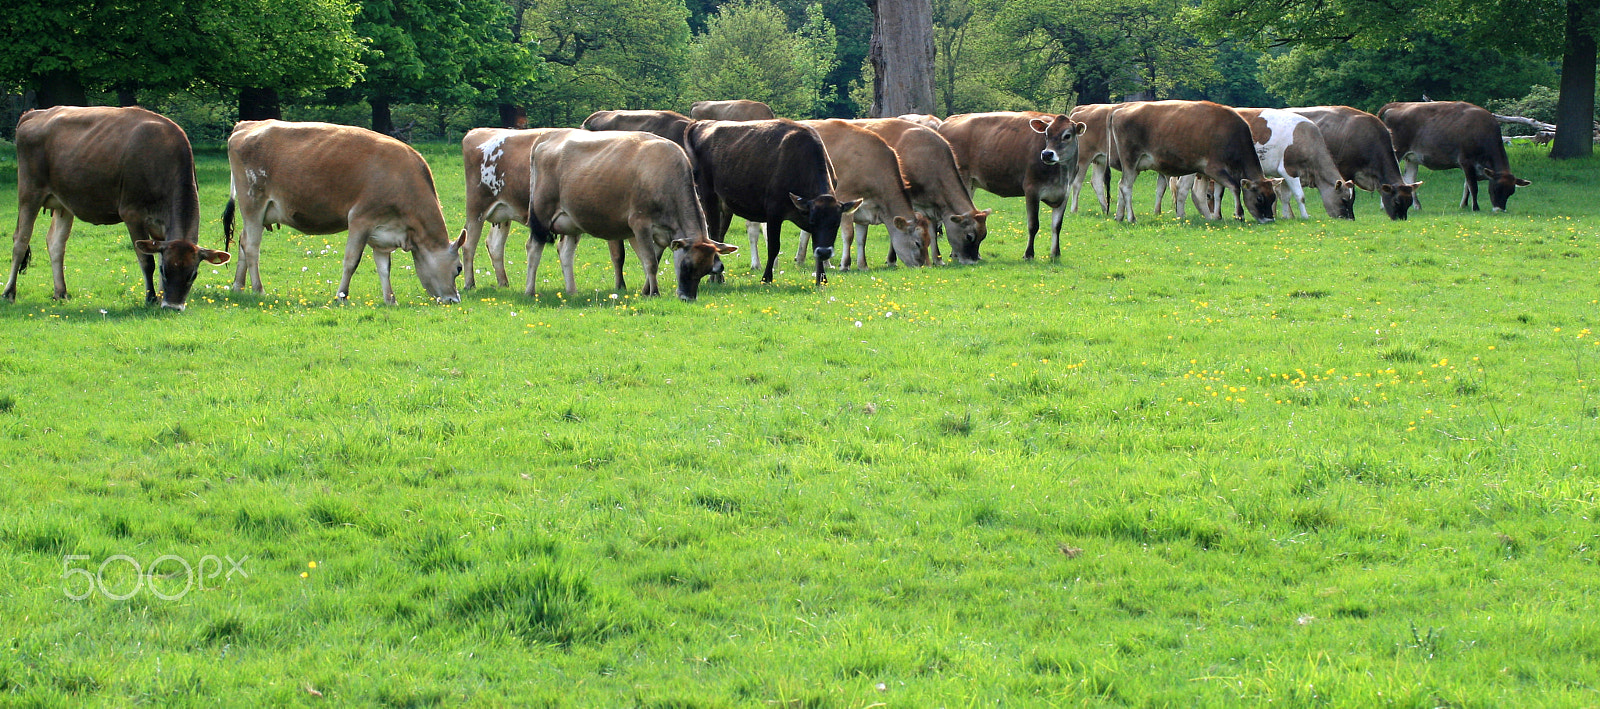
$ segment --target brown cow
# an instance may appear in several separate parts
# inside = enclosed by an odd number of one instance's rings
[[[986,218],[993,210],[977,210],[961,177],[950,145],[937,131],[901,118],[858,119],[851,122],[879,135],[896,153],[909,188],[908,192],[913,208],[926,214],[943,229],[953,256],[960,264],[979,262],[979,245],[987,237]],[[938,262],[937,241],[934,241],[934,259]]]
[[[1395,154],[1404,167],[1405,181],[1414,183],[1419,163],[1433,170],[1462,169],[1466,180],[1460,207],[1464,208],[1470,203],[1473,211],[1479,211],[1478,184],[1480,177],[1488,181],[1492,211],[1503,212],[1516,188],[1532,183],[1512,175],[1496,119],[1489,111],[1468,102],[1441,101],[1409,103],[1388,103],[1377,114],[1392,132]]]
[[[897,118],[914,123],[931,130],[937,131],[943,123],[943,120],[933,115],[927,114],[902,114]]]
[[[785,118],[763,121],[697,121],[689,128],[687,141],[696,162],[696,183],[706,214],[709,229],[716,239],[724,236],[733,215],[766,223],[767,253],[763,282],[772,282],[782,223],[786,219],[813,236],[817,284],[826,283],[824,265],[832,256],[843,214],[857,207],[860,202],[840,202],[834,194],[835,176],[820,136],[810,128]]]
[[[1109,134],[1109,118],[1120,104],[1087,104],[1078,106],[1069,114],[1071,120],[1083,123],[1085,128],[1078,141],[1077,168],[1067,187],[1072,212],[1077,214],[1082,182],[1088,176],[1104,214],[1110,215],[1109,174],[1111,168],[1120,168],[1116,161]],[[1160,213],[1160,202],[1158,198],[1156,212]]]
[[[1172,178],[1199,172],[1214,180],[1219,187],[1233,189],[1243,197],[1246,210],[1260,223],[1272,222],[1276,197],[1272,181],[1264,176],[1251,139],[1250,126],[1230,108],[1207,101],[1172,101],[1133,102],[1119,107],[1112,115],[1110,121],[1112,138],[1122,170],[1116,216],[1133,224],[1135,220],[1131,199],[1138,172],[1149,169]]]
[[[517,130],[513,129],[477,128],[467,133],[462,142],[466,196],[466,220],[464,245],[461,251],[464,273],[464,289],[475,289],[474,257],[486,222],[491,225],[487,247],[498,286],[509,286],[504,264],[504,251],[511,221],[527,225],[528,197],[531,183],[529,169],[533,146],[554,129]],[[618,290],[625,288],[619,281]]]
[[[1041,201],[1052,207],[1052,239],[1051,258],[1060,258],[1060,228],[1068,201],[1067,188],[1076,171],[1078,151],[1077,138],[1087,127],[1065,116],[1031,112],[994,112],[951,116],[939,127],[939,132],[949,141],[966,182],[1002,197],[1024,196],[1028,222],[1029,242],[1023,257],[1033,259],[1035,238],[1039,229],[1038,206]]]
[[[673,111],[655,110],[604,110],[594,112],[583,121],[582,128],[593,131],[644,131],[666,138],[680,145],[684,144],[686,132],[693,119]]]
[[[692,104],[689,116],[697,120],[729,120],[736,121],[759,120],[769,120],[777,117],[767,104],[759,101],[739,99],[737,100],[709,101],[698,101]]]
[[[837,177],[835,193],[840,200],[861,200],[860,207],[842,217],[841,231],[846,241],[845,254],[839,266],[841,270],[850,270],[852,246],[859,247],[857,264],[860,269],[867,269],[865,245],[868,224],[882,224],[888,229],[892,251],[909,266],[918,267],[927,264],[932,225],[925,216],[914,209],[896,152],[874,132],[839,119],[801,121],[821,137]],[[807,237],[802,233],[795,262],[802,264]]]
[[[58,107],[22,115],[15,134],[18,208],[11,273],[2,297],[14,303],[18,277],[30,263],[32,231],[40,210],[47,207],[53,214],[47,237],[56,300],[68,298],[64,275],[64,254],[74,217],[96,225],[124,223],[134,244],[146,285],[146,305],[158,302],[153,279],[156,255],[161,256],[161,307],[182,311],[202,260],[218,265],[230,259],[228,253],[198,247],[199,209],[192,149],[184,131],[167,118],[140,108]]]
[[[413,252],[416,273],[426,291],[441,303],[456,303],[460,299],[455,280],[462,270],[459,252],[465,237],[451,243],[428,164],[414,149],[399,140],[365,129],[341,125],[264,120],[238,122],[229,139],[230,197],[223,215],[225,235],[231,240],[236,207],[242,222],[241,253],[233,284],[234,290],[244,290],[247,272],[257,293],[262,291],[259,267],[261,237],[267,225],[281,224],[315,236],[348,231],[341,282],[336,297],[342,301],[348,298],[350,283],[366,246],[371,246],[385,303],[396,304],[390,281],[390,255],[397,249]]]
[[[677,144],[653,134],[633,131],[597,132],[561,129],[539,141],[531,155],[533,182],[531,190],[526,295],[535,295],[536,272],[544,245],[553,241],[555,233],[564,235],[559,251],[568,295],[576,292],[572,258],[580,233],[617,242],[630,239],[645,271],[644,295],[659,295],[657,271],[664,248],[673,250],[679,298],[688,302],[696,299],[700,279],[710,272],[718,253],[733,253],[737,247],[709,240],[687,156]]]
[[[1401,176],[1390,131],[1377,116],[1346,106],[1319,106],[1287,109],[1314,122],[1323,134],[1327,146],[1342,177],[1355,182],[1361,189],[1378,193],[1382,207],[1391,220],[1405,220],[1421,182],[1409,182]]]
[[[1266,176],[1283,178],[1302,219],[1309,218],[1305,203],[1301,177],[1307,178],[1310,184],[1318,189],[1328,216],[1336,218],[1353,219],[1354,183],[1342,178],[1321,132],[1312,121],[1300,115],[1280,109],[1262,108],[1235,108],[1250,126],[1259,161]],[[1291,218],[1291,199],[1282,199],[1284,218]]]

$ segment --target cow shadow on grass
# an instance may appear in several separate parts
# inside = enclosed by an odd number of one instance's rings
[[[0,301],[0,321],[54,320],[63,323],[87,324],[132,321],[141,321],[183,316],[181,312],[153,305],[130,304],[125,302],[112,303],[86,297],[81,299],[57,300],[24,300],[14,303]]]

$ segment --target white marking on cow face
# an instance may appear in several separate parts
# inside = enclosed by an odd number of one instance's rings
[[[505,183],[497,168],[498,159],[504,155],[502,144],[507,136],[501,134],[478,146],[482,156],[480,171],[480,183],[489,190],[497,197],[504,187]]]

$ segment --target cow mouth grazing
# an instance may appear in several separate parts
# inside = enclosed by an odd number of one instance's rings
[[[186,308],[186,303],[171,303],[164,300],[160,303],[160,308],[173,310],[179,312],[183,312]]]

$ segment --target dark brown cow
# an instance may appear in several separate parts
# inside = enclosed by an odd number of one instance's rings
[[[776,118],[775,114],[767,104],[759,101],[740,99],[736,100],[712,101],[698,101],[691,105],[690,116],[697,120],[730,120],[735,121],[758,120],[768,120]]]
[[[533,145],[556,129],[517,130],[513,129],[477,128],[467,133],[462,142],[466,196],[466,220],[464,245],[461,251],[465,279],[463,289],[476,288],[474,260],[485,222],[491,226],[487,247],[498,286],[509,286],[504,264],[504,251],[511,221],[527,225],[528,196],[530,192],[530,162]],[[619,280],[618,290],[626,288]]]
[[[1503,212],[1516,188],[1532,183],[1512,175],[1496,119],[1489,111],[1468,102],[1440,101],[1409,103],[1390,103],[1381,108],[1378,115],[1392,133],[1395,154],[1404,167],[1405,181],[1414,183],[1419,164],[1434,170],[1461,169],[1466,177],[1461,207],[1466,208],[1469,202],[1473,211],[1479,211],[1478,184],[1480,177],[1488,181],[1492,211]]]
[[[1076,170],[1079,149],[1077,138],[1087,127],[1065,116],[1031,112],[996,112],[950,116],[938,129],[951,145],[966,182],[1002,197],[1024,197],[1028,222],[1029,242],[1023,257],[1033,259],[1035,238],[1039,229],[1038,206],[1041,201],[1052,207],[1052,236],[1051,259],[1060,256],[1060,227],[1068,201],[1067,188]]]
[[[229,137],[230,197],[223,216],[225,233],[231,238],[235,209],[242,220],[241,254],[232,286],[237,291],[245,288],[247,272],[257,293],[263,291],[259,271],[260,243],[265,226],[278,223],[316,236],[348,231],[341,282],[336,297],[344,301],[365,247],[370,246],[386,304],[396,303],[390,281],[390,256],[397,249],[413,252],[416,274],[427,292],[441,303],[460,302],[455,280],[463,268],[458,254],[466,236],[451,243],[427,162],[413,148],[391,137],[353,126],[267,120],[239,122]]]
[[[1109,174],[1111,168],[1118,168],[1109,133],[1109,118],[1120,104],[1089,104],[1077,106],[1069,115],[1071,119],[1084,124],[1085,128],[1078,141],[1077,168],[1067,187],[1072,212],[1077,213],[1082,183],[1088,176],[1104,214],[1110,215]],[[1156,212],[1160,213],[1160,200],[1158,199]]]
[[[1133,186],[1140,171],[1151,170],[1173,178],[1201,172],[1224,188],[1233,189],[1243,198],[1245,210],[1260,223],[1272,222],[1276,198],[1272,181],[1265,178],[1253,144],[1249,125],[1233,109],[1207,101],[1154,101],[1124,104],[1113,113],[1110,120],[1112,138],[1122,170],[1116,213],[1118,220],[1135,221],[1132,203]]]
[[[785,118],[762,121],[696,121],[689,129],[687,141],[698,167],[695,177],[713,239],[722,240],[733,215],[766,223],[767,256],[763,282],[772,282],[780,243],[781,224],[785,219],[813,236],[817,284],[825,283],[824,263],[832,257],[843,213],[858,207],[859,202],[841,203],[834,194],[835,177],[821,138],[810,128]]]
[[[1280,109],[1264,108],[1235,108],[1250,126],[1259,161],[1266,175],[1283,179],[1290,195],[1281,200],[1284,217],[1291,218],[1291,200],[1298,209],[1301,219],[1309,218],[1305,205],[1302,177],[1317,190],[1329,217],[1353,219],[1354,183],[1342,178],[1320,131],[1313,122],[1301,115]]]
[[[140,108],[60,107],[25,113],[18,122],[16,137],[18,210],[11,273],[2,295],[14,303],[18,276],[27,268],[31,255],[30,239],[40,210],[48,207],[53,213],[47,239],[56,299],[69,298],[64,277],[64,254],[74,217],[96,225],[124,223],[134,244],[146,285],[146,304],[155,304],[158,299],[153,280],[156,254],[161,257],[161,307],[182,311],[202,260],[218,265],[229,260],[229,253],[198,247],[199,209],[191,145],[182,129],[167,118]]]
[[[587,234],[614,242],[631,241],[645,271],[646,281],[642,295],[658,295],[657,269],[665,248],[673,250],[679,299],[695,301],[700,279],[710,272],[718,253],[733,253],[738,247],[710,241],[686,153],[674,142],[649,133],[631,131],[601,132],[561,129],[539,140],[531,155],[533,182],[531,190],[526,295],[535,295],[536,273],[544,245],[553,242],[556,233],[564,236],[559,251],[568,295],[575,293],[573,257],[579,234]]]
[[[1342,177],[1355,182],[1361,189],[1378,193],[1383,210],[1393,220],[1405,220],[1421,182],[1409,182],[1402,177],[1396,157],[1390,131],[1377,116],[1346,106],[1320,106],[1286,109],[1311,120],[1322,132],[1327,146]]]
[[[903,118],[858,119],[851,122],[878,134],[896,153],[909,188],[908,192],[914,208],[935,220],[942,227],[954,258],[961,263],[974,263],[980,260],[978,248],[987,235],[986,220],[992,210],[977,210],[962,179],[949,143],[935,130]],[[935,241],[935,259],[938,253]]]

